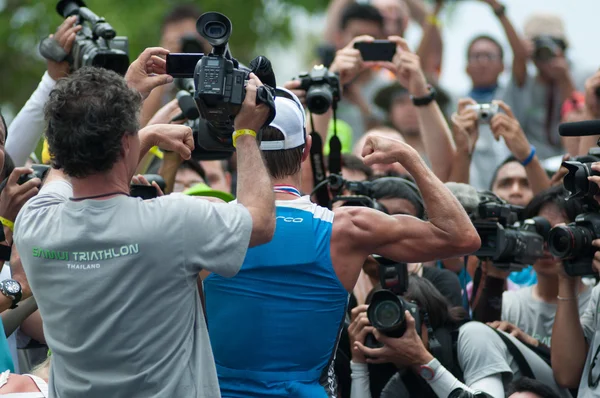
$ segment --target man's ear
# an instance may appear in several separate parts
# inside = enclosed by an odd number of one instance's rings
[[[126,158],[127,155],[131,149],[130,140],[129,141],[129,136],[128,134],[124,134],[122,138],[121,154],[122,158]]]
[[[307,134],[306,137],[306,141],[305,148],[304,148],[301,161],[304,162],[310,156],[310,152],[312,145],[312,138],[311,136]]]

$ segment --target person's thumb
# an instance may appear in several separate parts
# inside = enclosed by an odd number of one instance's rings
[[[385,159],[385,155],[375,152],[365,156],[363,153],[363,161],[365,165],[370,166],[374,165],[375,164],[382,163]]]
[[[174,81],[173,77],[169,75],[164,74],[162,75],[158,75],[149,77],[146,79],[148,83],[147,84],[149,87],[151,89],[170,83]]]

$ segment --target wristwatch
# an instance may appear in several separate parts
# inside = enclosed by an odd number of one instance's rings
[[[421,97],[415,97],[411,95],[410,97],[413,103],[413,105],[418,107],[422,106],[426,106],[430,104],[431,102],[435,100],[437,92],[436,92],[435,88],[430,85],[428,85],[429,93],[428,95]]]
[[[504,16],[506,11],[506,6],[502,4],[500,4],[499,7],[494,9],[494,12],[496,16],[500,18]]]
[[[18,304],[22,297],[22,289],[20,284],[18,281],[11,279],[7,279],[0,282],[0,293],[9,298],[13,301],[12,305],[10,309],[16,308]]]
[[[435,378],[435,373],[434,369],[427,365],[421,365],[418,372],[421,377],[426,381],[431,381]]]

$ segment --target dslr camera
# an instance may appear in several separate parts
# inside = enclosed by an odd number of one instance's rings
[[[306,91],[306,102],[308,110],[315,114],[325,114],[331,107],[335,108],[341,97],[341,88],[339,78],[336,73],[330,72],[323,64],[313,67],[310,73],[301,74],[298,78],[301,84],[300,88]]]
[[[538,61],[544,62],[548,62],[558,55],[562,51],[566,48],[565,44],[562,40],[554,38],[550,36],[540,36],[533,39],[534,47],[533,58]]]
[[[499,110],[499,106],[496,104],[490,103],[492,104],[483,104],[469,105],[466,109],[472,109],[476,111],[478,116],[479,123],[484,124],[489,124],[492,118],[497,114]]]
[[[216,151],[231,156],[234,150],[232,142],[233,125],[235,117],[239,112],[246,95],[245,84],[253,70],[265,85],[258,88],[256,101],[267,105],[270,109],[270,116],[264,125],[268,126],[275,116],[274,92],[275,80],[269,61],[263,57],[256,58],[251,64],[252,70],[241,66],[239,62],[231,55],[228,44],[232,31],[231,21],[224,15],[216,12],[209,12],[202,15],[196,23],[197,32],[213,47],[210,54],[195,53],[167,54],[167,73],[175,78],[193,78],[195,88],[193,97],[201,117],[198,121],[195,139],[199,147],[206,151]],[[221,160],[226,157],[213,157]],[[270,82],[273,86],[269,87]]]
[[[485,192],[480,197],[481,201],[477,209],[471,216],[474,225],[481,239],[481,248],[472,254],[484,260],[491,260],[494,266],[505,271],[519,270],[533,263],[544,255],[544,243],[550,230],[550,224],[544,217],[536,217],[526,220],[519,225],[518,221],[523,208],[507,204],[495,195],[489,192]]]
[[[562,166],[568,169],[568,174],[564,177],[563,185],[570,193],[568,200],[582,200],[586,212],[577,216],[574,222],[567,225],[554,227],[550,232],[548,239],[549,249],[554,256],[562,259],[566,274],[573,276],[580,276],[593,275],[597,273],[592,266],[592,261],[597,248],[591,244],[593,240],[600,238],[600,207],[593,197],[599,193],[598,185],[589,181],[587,176],[598,175],[591,167],[592,163],[600,161],[600,148],[592,148],[586,156],[576,157],[574,161],[564,161]]]
[[[62,17],[67,18],[74,15],[78,17],[77,23],[83,26],[77,34],[70,54],[66,53],[56,40],[49,38],[44,39],[40,44],[40,52],[43,57],[59,62],[68,61],[73,71],[85,66],[99,67],[111,70],[121,75],[126,75],[129,65],[128,37],[117,37],[115,29],[107,22],[89,9],[82,0],[60,0],[57,5],[56,10]]]
[[[17,181],[17,185],[22,185],[31,180],[35,178],[38,178],[43,181],[50,170],[50,166],[42,164],[33,164],[31,167],[33,173],[21,175]],[[9,175],[0,183],[0,194],[5,187],[8,181]]]
[[[337,195],[332,200],[332,204],[336,202],[343,202],[342,206],[349,206],[368,207],[389,214],[387,209],[373,197],[374,195],[371,182],[365,181],[348,181],[343,179],[340,175],[330,174],[325,181],[325,182],[329,184],[331,190],[338,192],[346,190],[351,192],[351,195]],[[321,187],[316,187],[313,193],[320,188]]]
[[[379,262],[379,274],[381,285],[383,289],[375,292],[372,296],[367,311],[367,315],[371,325],[379,331],[387,336],[397,338],[402,337],[407,329],[407,324],[404,311],[409,310],[415,320],[415,324],[418,334],[421,335],[421,326],[422,322],[420,309],[416,303],[408,301],[402,297],[408,289],[408,267],[406,263],[398,263],[380,256],[372,256]],[[370,334],[366,336],[365,345],[370,348],[378,348],[384,346],[375,339],[374,335]]]

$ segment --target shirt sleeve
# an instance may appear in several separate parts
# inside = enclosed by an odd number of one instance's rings
[[[56,84],[47,71],[43,76],[37,88],[9,126],[8,131],[6,145],[6,151],[11,157],[16,167],[24,166],[31,153],[34,151],[39,140],[45,129],[44,108],[50,93]]]
[[[203,269],[227,277],[235,276],[241,267],[248,248],[252,229],[252,219],[248,210],[240,204],[233,204],[215,203],[196,198],[190,197],[186,201],[187,210],[184,231],[184,254],[186,258],[186,266],[190,272],[196,273]]]
[[[594,336],[595,332],[596,317],[598,304],[598,300],[600,295],[600,285],[593,288],[591,293],[591,297],[585,310],[581,318],[581,323],[584,333],[585,337],[588,342],[591,342]]]

